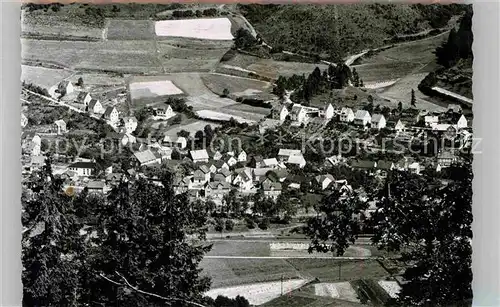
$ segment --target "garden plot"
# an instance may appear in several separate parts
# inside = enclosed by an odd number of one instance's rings
[[[183,94],[183,91],[176,87],[172,81],[168,80],[161,80],[157,81],[148,81],[129,83],[130,94],[132,99],[145,98],[164,96],[178,95]]]
[[[280,296],[283,285],[283,293],[288,293],[303,286],[308,280],[298,279],[296,280],[290,280],[282,282],[272,282],[257,284],[230,287],[211,290],[204,294],[214,299],[219,295],[222,295],[230,298],[234,298],[238,295],[244,296],[252,305],[260,305],[270,301]]]
[[[352,286],[349,282],[341,282],[339,283],[322,283],[314,284],[315,295],[319,296],[323,296],[335,298],[353,302],[361,302],[357,296],[356,292]]]
[[[56,85],[63,80],[69,78],[74,74],[72,71],[59,69],[51,69],[38,66],[21,65],[22,71],[21,76],[21,80],[41,87],[47,89],[47,90]]]
[[[401,286],[395,281],[390,281],[380,280],[382,281],[378,281],[378,284],[388,293],[391,298],[398,298],[398,295],[401,290]]]
[[[157,36],[181,37],[192,38],[216,40],[232,40],[233,36],[231,33],[231,23],[229,19],[225,18],[207,18],[205,19],[195,19],[173,20],[169,20],[157,21],[155,24],[155,32]]]

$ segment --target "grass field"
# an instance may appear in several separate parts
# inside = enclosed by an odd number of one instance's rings
[[[204,74],[201,78],[208,89],[218,95],[222,94],[224,89],[228,89],[231,97],[232,96],[238,97],[247,96],[264,99],[270,99],[274,96],[270,93],[272,89],[272,85],[268,82],[261,81],[252,79],[220,74]]]
[[[132,40],[151,39],[155,39],[154,26],[154,22],[149,20],[132,20],[110,19],[107,24],[105,34],[105,38],[109,40]]]
[[[22,65],[21,67],[22,71],[21,76],[21,80],[30,83],[37,85],[48,90],[51,87],[58,84],[61,81],[72,76],[74,72],[67,70],[55,69],[51,69],[38,66],[34,66]]]
[[[255,242],[249,243],[237,241],[214,241],[213,244],[212,250],[206,255],[211,256],[216,256],[220,255],[227,256],[269,256],[271,251],[268,242]]]

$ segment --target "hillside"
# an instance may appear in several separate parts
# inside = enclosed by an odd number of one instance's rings
[[[257,4],[239,5],[239,10],[249,21],[266,42],[274,47],[282,47],[287,50],[308,52],[319,54],[324,58],[336,60],[350,54],[363,50],[382,46],[390,39],[403,35],[414,34],[444,27],[453,16],[462,14],[465,9],[465,5],[428,5],[376,4],[322,5],[261,5]]]

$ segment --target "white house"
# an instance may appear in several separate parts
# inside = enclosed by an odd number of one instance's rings
[[[74,92],[74,88],[73,84],[69,81],[66,80],[62,81],[58,84],[57,89],[61,94],[70,94]]]
[[[33,156],[31,157],[30,170],[32,172],[39,169],[45,165],[46,156]]]
[[[165,136],[163,140],[163,143],[165,146],[179,148],[179,149],[183,149],[187,146],[187,142],[186,138],[182,137],[175,137]]]
[[[246,162],[247,160],[247,153],[243,150],[240,152],[239,152],[236,158],[238,162]]]
[[[274,182],[266,181],[262,183],[262,188],[265,196],[273,199],[277,199],[277,197],[281,194],[282,190],[282,186],[281,183],[277,182]]]
[[[395,125],[395,131],[400,132],[404,131],[405,127],[405,124],[400,120],[399,119]]]
[[[363,127],[371,123],[371,117],[369,112],[365,110],[359,110],[355,112],[354,122],[355,124]]]
[[[102,105],[99,100],[95,99],[91,99],[88,104],[87,109],[88,112],[92,114],[102,114],[104,113],[104,109]]]
[[[459,129],[467,128],[468,124],[467,120],[463,114],[462,114],[457,122],[456,126],[457,126],[458,130]]]
[[[136,117],[132,116],[133,117],[126,117],[122,118],[122,122],[124,127],[125,127],[127,133],[129,134],[135,131],[137,127],[138,123],[138,121]]]
[[[224,181],[220,182],[207,182],[205,186],[205,196],[217,199],[222,199],[224,195],[229,193],[231,189],[231,188],[230,184]]]
[[[67,132],[66,124],[64,120],[60,119],[61,120],[56,120],[54,123],[55,129],[58,135],[61,135]]]
[[[279,164],[276,158],[271,158],[267,159],[264,159],[263,162],[263,167],[266,168],[278,168]]]
[[[386,120],[383,114],[374,114],[371,118],[371,127],[377,129],[382,129],[386,127]]]
[[[307,112],[305,108],[299,104],[295,104],[292,106],[292,110],[290,114],[291,120],[300,123],[305,123],[307,119]]]
[[[293,165],[295,165],[301,168],[305,167],[306,163],[306,162],[305,158],[301,155],[293,155],[291,156],[290,156],[286,163]]]
[[[208,162],[209,158],[209,156],[206,150],[204,149],[200,149],[202,150],[191,150],[189,153],[193,162],[197,163],[198,162]]]
[[[170,105],[165,106],[167,107],[160,107],[155,109],[155,119],[158,120],[165,120],[171,118],[177,114],[175,113]]]
[[[335,110],[331,103],[330,103],[322,110],[320,116],[328,120],[332,119],[335,113]]]
[[[223,156],[221,152],[217,150],[213,155],[212,159],[217,161],[220,160]]]
[[[432,126],[439,123],[439,117],[437,116],[433,116],[429,115],[424,117],[424,122],[426,126]]]
[[[21,112],[21,127],[24,128],[26,127],[28,123],[28,119],[23,112],[22,114]]]
[[[83,177],[87,177],[93,175],[96,169],[96,164],[93,162],[85,162],[79,161],[81,162],[76,162],[72,164],[68,167],[69,170],[75,172],[78,176]]]
[[[115,124],[119,122],[119,114],[116,108],[114,107],[107,107],[104,113],[103,117],[110,122]]]
[[[252,177],[251,170],[247,168],[245,168],[237,171],[235,176],[232,182],[232,184],[238,187],[240,191],[248,191],[252,190],[253,186],[253,182]]]
[[[298,156],[298,155],[302,156],[302,154],[301,150],[289,149],[280,149],[278,153],[278,159],[281,161],[288,161],[288,159],[292,156]]]
[[[335,181],[334,177],[332,175],[328,174],[324,175],[319,175],[314,178],[316,183],[320,186],[321,190],[324,190],[329,187],[331,183]]]
[[[238,161],[234,156],[226,155],[223,159],[227,164],[227,166],[228,164],[230,168],[231,167],[238,163]]]
[[[151,149],[147,149],[147,150],[136,152],[135,151],[134,156],[137,160],[140,166],[144,166],[153,164],[157,164],[161,163],[161,157],[156,156]]]
[[[339,120],[342,122],[346,123],[353,122],[355,117],[355,115],[352,109],[350,108],[342,108],[340,114]]]
[[[198,169],[194,171],[192,181],[193,179],[193,183],[200,185],[200,184],[204,184],[209,181],[210,181],[210,171],[208,167],[204,165],[203,165],[198,168]]]
[[[79,92],[79,93],[76,100],[77,103],[82,104],[85,106],[87,106],[90,102],[92,99],[90,93],[83,91],[81,92]]]
[[[272,110],[272,118],[276,120],[278,120],[282,122],[286,120],[286,118],[289,114],[289,112],[286,106],[282,105],[277,107]]]

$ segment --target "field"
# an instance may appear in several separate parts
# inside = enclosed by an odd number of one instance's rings
[[[154,27],[154,23],[149,20],[131,20],[111,19],[107,21],[107,26],[105,32],[105,38],[109,40],[130,40],[151,39],[155,39]]]
[[[218,95],[223,94],[224,88],[228,90],[231,97],[248,97],[266,99],[264,100],[271,99],[275,96],[270,93],[272,86],[269,82],[260,81],[248,78],[237,77],[233,76],[213,73],[214,74],[206,74],[201,77],[205,85],[213,92]]]
[[[356,291],[353,289],[352,285],[348,282],[341,282],[339,283],[320,283],[314,284],[315,295],[320,296],[324,296],[342,299],[348,301],[357,302],[361,302],[357,297]]]
[[[245,112],[240,112],[232,110],[231,109],[228,113],[225,109],[220,111],[208,110],[200,110],[196,111],[197,116],[201,118],[209,120],[222,121],[228,121],[232,118],[240,123],[246,123],[250,124],[255,123],[255,120],[247,119],[249,116],[253,116],[253,113]],[[237,115],[235,114],[240,114],[244,116]]]
[[[377,283],[393,298],[397,298],[399,291],[400,293],[401,287],[396,281],[388,281],[382,280]]]
[[[155,33],[159,36],[181,37],[216,40],[232,40],[233,38],[231,31],[231,23],[229,19],[225,18],[207,18],[203,19],[195,19],[173,20],[167,20],[157,21],[155,24]]]
[[[161,81],[153,81],[135,82],[129,84],[130,95],[132,99],[144,98],[175,95],[183,94],[182,90],[176,87],[171,81],[167,80]]]
[[[74,73],[68,70],[55,69],[51,69],[38,66],[34,66],[22,65],[21,80],[47,89],[47,90],[51,87],[58,84],[59,82],[72,76]]]

